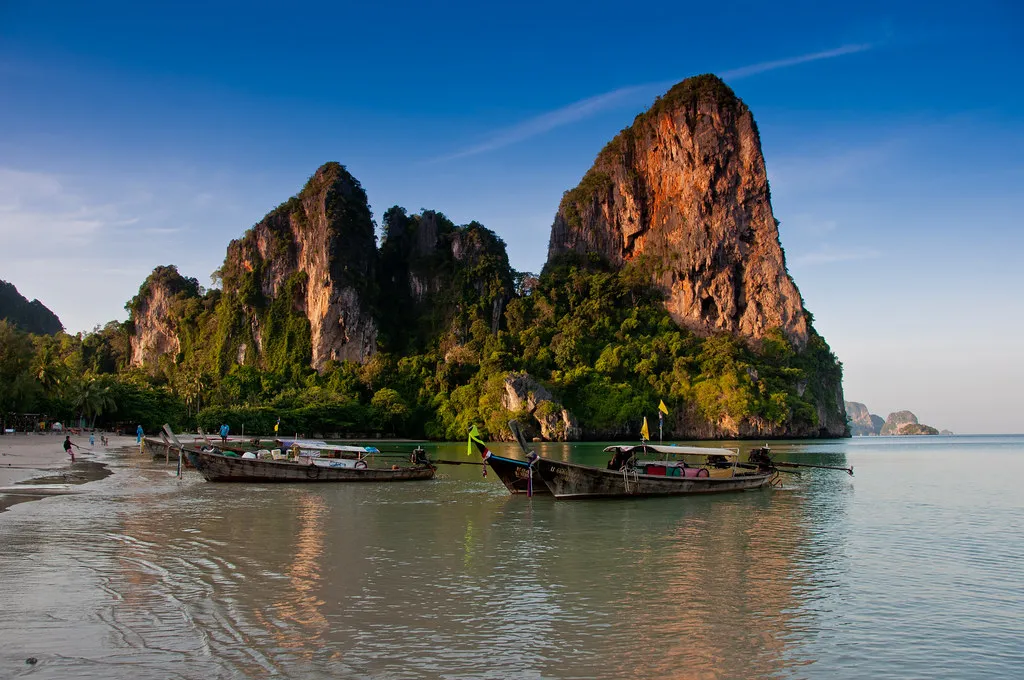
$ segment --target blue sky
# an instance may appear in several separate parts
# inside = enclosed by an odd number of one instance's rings
[[[377,219],[390,205],[441,210],[458,223],[479,220],[505,239],[514,268],[536,272],[543,266],[551,221],[562,192],[576,184],[603,145],[674,82],[704,72],[720,73],[753,111],[759,126],[787,263],[820,330],[845,365],[845,394],[883,416],[896,409],[912,409],[923,422],[958,432],[1024,432],[1019,386],[1024,384],[1021,216],[1024,212],[1024,10],[1018,2],[701,3],[521,2],[500,7],[479,3],[304,3],[292,6],[243,3],[36,2],[0,0],[0,277],[55,310],[71,333],[127,317],[123,307],[155,265],[172,264],[207,286],[229,243],[290,195],[326,160],[341,161],[364,184]]]

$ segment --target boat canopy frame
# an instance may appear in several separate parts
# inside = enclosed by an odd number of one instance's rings
[[[634,453],[652,451],[666,455],[697,455],[702,456],[713,455],[734,458],[739,458],[739,449],[722,448],[655,444],[642,444],[640,445],[616,445],[605,447],[604,452],[614,453],[620,451]]]

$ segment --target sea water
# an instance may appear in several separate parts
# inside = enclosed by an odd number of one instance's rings
[[[1024,678],[1024,436],[957,436],[772,443],[780,459],[855,468],[855,476],[825,469],[784,476],[783,488],[708,497],[570,501],[512,496],[478,465],[442,465],[434,481],[370,485],[214,485],[133,453],[111,454],[106,461],[116,474],[76,489],[81,493],[16,505],[0,515],[0,677],[75,678],[624,678]],[[604,465],[599,445],[542,444],[538,452],[550,457]],[[426,445],[432,458],[468,462],[464,444]],[[515,449],[497,444],[496,452],[515,456]]]

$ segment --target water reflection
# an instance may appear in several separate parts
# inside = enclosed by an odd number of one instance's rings
[[[280,588],[271,610],[273,620],[260,611],[255,612],[256,618],[263,627],[273,631],[279,647],[292,650],[308,659],[322,643],[322,636],[330,626],[321,609],[325,603],[319,596],[321,588],[321,561],[324,551],[326,503],[320,495],[307,492],[299,492],[294,518],[298,526],[295,535],[294,556],[286,571],[289,582],[288,587]]]
[[[19,505],[0,516],[0,638],[0,676],[37,655],[36,677],[589,677],[840,677],[935,676],[928,663],[964,659],[995,677],[1020,658],[1019,639],[1010,625],[1021,603],[1019,576],[1004,567],[1024,560],[1020,501],[1007,488],[1024,457],[999,459],[1006,474],[973,489],[961,474],[963,455],[927,449],[928,466],[913,451],[902,469],[873,442],[864,456],[841,450],[773,447],[792,460],[858,465],[858,478],[821,470],[791,480],[789,489],[705,498],[561,502],[548,498],[510,497],[493,476],[482,479],[479,467],[452,466],[436,482],[383,485],[214,485],[190,476],[180,483],[160,469],[125,468],[87,494]],[[604,459],[598,443],[577,450],[551,444],[546,455]],[[440,457],[466,459],[464,446],[454,445]],[[912,592],[901,590],[910,571],[914,577]],[[950,611],[958,627],[945,626]]]

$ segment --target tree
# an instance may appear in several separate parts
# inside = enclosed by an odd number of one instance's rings
[[[32,342],[29,335],[20,331],[5,320],[0,320],[0,416],[13,412],[30,411],[40,392],[37,381],[31,376],[31,364],[34,354]]]
[[[371,400],[371,405],[378,411],[380,415],[388,424],[390,433],[395,431],[396,421],[400,426],[409,412],[408,406],[404,402],[401,396],[396,390],[389,388],[382,388],[375,393]]]
[[[100,415],[118,410],[109,384],[94,377],[83,382],[74,397],[73,404],[79,415],[90,420],[89,427],[94,427],[96,418]]]

